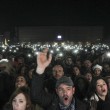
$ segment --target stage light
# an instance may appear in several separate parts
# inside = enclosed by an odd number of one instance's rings
[[[58,35],[57,38],[57,40],[62,40],[62,36],[60,35]]]

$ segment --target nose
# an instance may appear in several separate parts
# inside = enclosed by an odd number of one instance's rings
[[[63,93],[65,95],[68,93],[64,90]]]
[[[15,102],[15,106],[18,106],[19,105],[18,102]]]

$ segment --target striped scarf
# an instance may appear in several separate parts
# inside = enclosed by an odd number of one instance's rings
[[[74,98],[69,106],[65,106],[60,103],[59,104],[61,110],[75,110],[75,100]]]

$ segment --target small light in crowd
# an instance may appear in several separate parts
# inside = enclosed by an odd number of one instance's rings
[[[4,48],[2,51],[3,52],[5,52]]]
[[[59,48],[57,48],[56,51],[59,51]]]
[[[110,52],[107,52],[107,57],[110,57]]]
[[[49,50],[51,51],[49,52],[53,54],[55,52],[53,50]]]
[[[78,52],[77,48],[75,51],[74,49],[74,53],[78,53]]]
[[[87,49],[85,49],[85,52],[87,52]]]
[[[63,53],[61,53],[57,54],[61,57],[63,57]]]
[[[31,54],[29,54],[26,56],[31,57]]]
[[[16,49],[17,50],[19,50],[18,46]]]
[[[12,51],[15,53],[16,53],[16,50]]]
[[[38,55],[38,52],[36,52],[33,54]]]

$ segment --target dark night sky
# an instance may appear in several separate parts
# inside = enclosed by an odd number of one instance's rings
[[[25,1],[25,2],[18,0],[20,1],[15,0],[11,1],[12,0],[4,0],[4,1],[0,3],[0,28],[1,32],[3,30],[10,29],[11,27],[18,26],[65,26],[84,25],[102,25],[104,26],[110,24],[109,19],[110,21],[110,5],[108,1],[98,0],[93,0],[86,2],[83,0],[65,0],[67,1],[61,0],[36,0],[36,2],[35,2],[31,0],[31,2]]]

